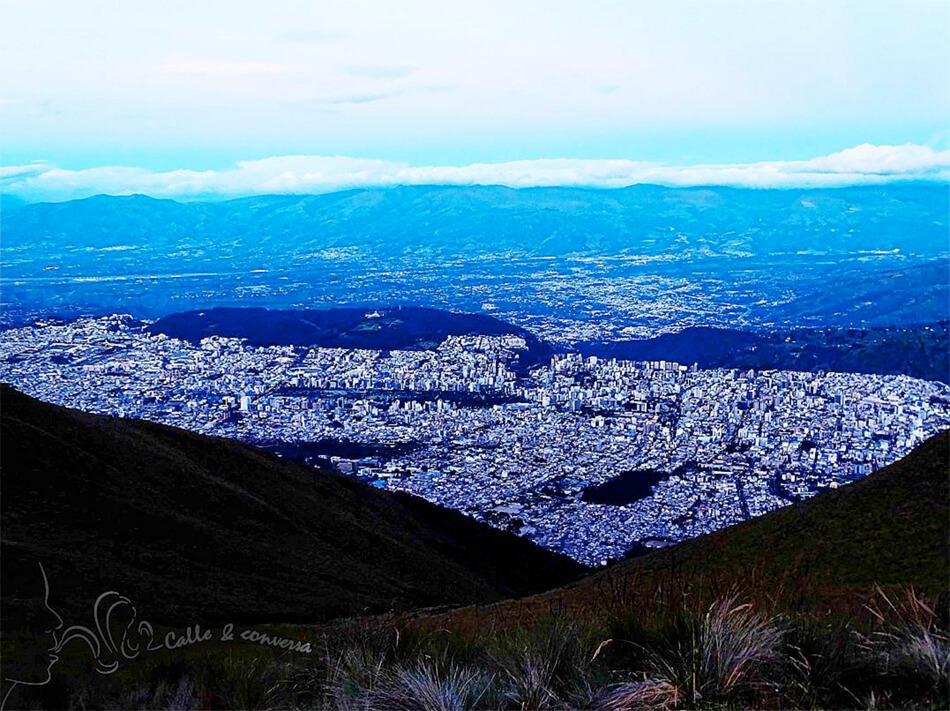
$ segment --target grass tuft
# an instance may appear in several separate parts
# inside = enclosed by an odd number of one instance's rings
[[[369,711],[466,711],[477,708],[482,700],[490,692],[492,678],[481,670],[457,666],[453,664],[443,665],[435,663],[424,662],[409,668],[398,668],[386,674],[382,682],[366,696],[364,710]]]
[[[610,620],[578,622],[560,614],[526,627],[478,630],[475,634],[415,628],[406,622],[356,621],[326,628],[314,642],[312,655],[289,655],[254,649],[191,650],[142,659],[113,675],[77,674],[44,687],[20,688],[11,708],[192,709],[310,709],[330,711],[462,711],[488,709],[509,711],[583,709],[602,711],[759,708],[845,709],[950,708],[950,639],[933,605],[910,589],[899,595],[878,590],[866,618],[767,614],[730,593],[708,605],[685,596],[661,604],[633,605]]]
[[[756,692],[768,685],[770,673],[779,656],[783,634],[775,619],[763,617],[755,612],[750,604],[739,603],[736,597],[730,596],[712,604],[702,619],[680,627],[681,637],[666,648],[647,651],[647,671],[650,678],[667,681],[677,688],[682,698],[690,703],[705,701],[734,701],[755,696]]]
[[[902,597],[893,598],[877,587],[877,595],[868,608],[880,627],[862,638],[863,647],[882,677],[890,682],[890,691],[902,699],[923,692],[928,695],[936,693],[946,694],[950,686],[950,633],[939,626],[938,615],[930,605],[912,589],[904,590]]]
[[[671,708],[680,702],[681,696],[678,688],[668,681],[660,679],[646,679],[638,682],[629,682],[618,685],[608,693],[597,707],[597,711],[628,711]]]

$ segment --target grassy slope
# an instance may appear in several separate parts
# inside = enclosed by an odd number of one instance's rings
[[[233,441],[207,437],[147,422],[95,416],[42,403],[4,386],[0,390],[0,467],[2,471],[2,546],[4,590],[11,591],[38,575],[34,560],[43,562],[50,577],[54,608],[88,613],[97,594],[114,589],[132,598],[147,619],[170,624],[270,621],[308,622],[414,606],[485,602],[546,589],[575,578],[585,570],[568,559],[550,554],[529,542],[411,497],[383,492],[342,476],[309,471]],[[5,593],[5,605],[15,602]]]
[[[738,587],[744,597],[771,601],[789,611],[816,612],[832,609],[847,613],[860,608],[873,586],[912,586],[931,597],[946,592],[950,578],[950,509],[950,433],[943,433],[922,444],[905,458],[853,484],[738,525],[616,565],[557,590],[480,609],[470,608],[432,616],[426,623],[466,626],[528,621],[564,611],[584,617],[600,615],[662,596],[670,598],[686,594],[698,599],[712,599]]]

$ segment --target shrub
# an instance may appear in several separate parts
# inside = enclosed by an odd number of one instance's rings
[[[597,707],[598,711],[633,711],[641,709],[664,709],[669,708],[679,703],[681,696],[677,687],[665,680],[646,679],[638,682],[630,682],[618,685],[608,693]]]
[[[822,620],[802,618],[796,620],[788,626],[786,633],[785,693],[788,701],[798,707],[814,707],[823,708],[852,706],[859,699],[854,692],[867,685],[868,676],[862,665],[862,653],[850,618],[836,617]]]
[[[522,630],[494,642],[487,662],[495,670],[506,700],[518,709],[544,709],[560,707],[567,703],[571,708],[589,705],[596,695],[597,671],[589,644],[584,640],[589,630],[570,620],[556,619],[549,623],[540,625],[530,630]]]
[[[491,677],[481,670],[459,667],[452,664],[444,666],[427,663],[422,663],[414,667],[397,669],[387,674],[380,684],[366,695],[364,708],[368,711],[466,711],[477,708],[491,689]]]
[[[868,607],[879,627],[861,640],[865,650],[890,695],[898,699],[917,698],[935,696],[946,702],[950,683],[950,634],[937,625],[938,617],[933,608],[912,589],[906,590],[902,598],[895,602],[878,587],[876,598]]]
[[[727,597],[711,605],[699,624],[691,624],[688,637],[679,640],[674,648],[663,651],[647,651],[648,676],[657,683],[665,681],[675,686],[684,700],[694,704],[700,700],[713,701],[730,701],[752,697],[766,685],[771,669],[779,659],[782,632],[775,620],[762,617],[755,613],[749,604],[739,604],[735,597]]]
[[[308,675],[302,687],[317,698],[321,698],[333,708],[344,709],[359,708],[363,697],[378,687],[390,662],[391,650],[377,646],[363,639],[335,653],[328,650],[325,657],[309,667],[304,673]]]

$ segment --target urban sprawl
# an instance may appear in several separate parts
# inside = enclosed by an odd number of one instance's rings
[[[525,373],[513,365],[527,345],[521,336],[450,336],[434,350],[374,351],[300,347],[254,347],[241,340],[211,337],[194,344],[146,331],[147,323],[119,315],[66,322],[50,320],[0,333],[0,378],[36,398],[92,412],[145,419],[274,448],[285,455],[309,444],[338,443],[352,448],[327,457],[337,469],[388,489],[407,491],[528,537],[546,547],[593,565],[624,555],[633,545],[650,548],[704,534],[855,480],[903,456],[924,439],[950,425],[950,387],[903,376],[775,371],[701,370],[690,364],[606,360],[563,352]],[[620,476],[648,483],[620,501],[603,503],[589,493]]]

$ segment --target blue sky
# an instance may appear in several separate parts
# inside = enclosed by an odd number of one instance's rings
[[[286,168],[287,164],[259,161],[285,156],[343,156],[353,159],[339,185],[358,184],[359,158],[386,162],[386,176],[403,169],[550,159],[574,159],[577,172],[606,158],[673,168],[807,161],[861,146],[907,146],[932,152],[929,177],[950,166],[946,153],[950,131],[950,3],[914,1],[798,0],[633,2],[629,0],[432,2],[192,1],[31,1],[0,4],[0,159],[5,191],[49,198],[99,189],[121,193],[123,177],[165,175],[164,194],[175,194],[166,177],[183,171],[220,176],[241,172],[239,161]],[[22,167],[39,161],[49,173],[44,187],[28,182]],[[264,192],[278,175],[241,188]]]

